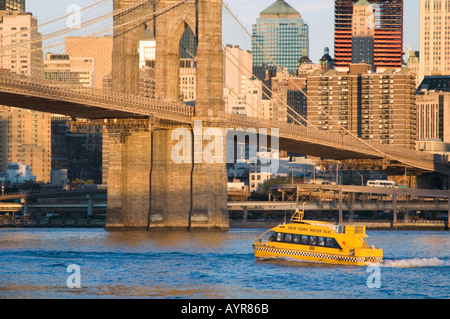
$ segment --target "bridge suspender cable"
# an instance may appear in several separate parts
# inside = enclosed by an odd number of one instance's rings
[[[8,34],[3,36],[3,39],[10,37],[16,37],[17,35],[31,31],[34,31],[47,25],[49,25],[56,22],[61,20],[66,19],[73,15],[73,13],[70,13],[55,19],[46,22],[32,27],[26,30],[23,30],[11,33]],[[85,7],[81,8],[79,12],[80,13],[87,10],[99,5],[102,3],[109,1],[110,0],[102,0],[95,3]],[[27,42],[30,43],[30,41]]]
[[[283,100],[281,100],[282,104],[287,107],[288,111],[289,110],[296,115],[302,120],[306,123],[308,123],[311,127],[315,127],[309,121],[297,112],[291,107]],[[302,123],[296,118],[290,114],[288,114],[293,120],[299,124],[299,125],[304,126],[304,124]],[[253,73],[248,70],[242,63],[242,62],[238,60],[238,62],[241,66],[241,68],[242,68],[251,73],[252,73],[252,75],[256,77]],[[268,91],[272,94],[273,92],[270,88],[263,83],[261,82],[262,86]],[[240,68],[229,58],[228,57],[228,61],[230,61],[236,68]],[[252,105],[248,105],[255,111],[258,111]],[[267,97],[270,97],[263,91],[262,93]],[[237,95],[237,93],[233,91],[233,93]],[[255,83],[253,85],[256,87]]]
[[[155,17],[171,10],[180,5],[191,1],[193,6],[198,2],[195,0],[182,0],[166,8],[163,8],[157,11],[153,11],[119,25],[114,25],[103,30],[91,34],[78,37],[81,40],[86,37],[90,37],[118,29],[119,28],[130,29],[133,24],[146,23]],[[79,26],[83,28],[89,27],[98,22],[124,14],[139,6],[149,3],[149,0],[143,0],[122,8],[96,18],[89,20]],[[395,156],[388,154],[366,141],[360,138],[344,127],[342,127],[342,133],[346,132],[349,136],[362,143],[369,148],[374,150],[378,153],[382,154],[385,158],[390,158],[406,164],[406,160],[400,160]],[[302,126],[307,122],[309,127],[315,127],[299,114],[283,100],[279,101],[290,111],[287,115],[294,121]],[[245,28],[242,24],[231,11],[226,4],[222,1],[223,5],[246,33],[272,62],[275,66],[279,68],[277,64]],[[56,38],[73,30],[70,28],[67,28],[51,33],[45,36],[48,39]],[[294,82],[288,78],[307,99],[321,109],[321,107],[313,100]],[[28,51],[41,51],[47,48],[63,45],[65,41],[57,44],[53,44],[43,48],[41,47],[36,48],[32,46]],[[34,39],[14,44],[16,46],[25,46],[40,40]],[[102,0],[80,10],[87,10],[108,0]],[[10,50],[12,46],[0,47],[0,54],[4,57],[1,53],[10,53],[5,51]],[[40,26],[47,25],[60,20],[70,15],[65,16],[45,23]],[[337,122],[328,112],[321,110],[332,122]],[[264,89],[270,90],[263,82]],[[188,54],[193,55],[188,49]],[[253,75],[253,72],[248,73]],[[72,40],[76,41],[77,39]]]
[[[242,24],[239,20],[224,2],[223,0],[222,0],[222,4],[228,11],[245,32],[251,39],[260,49],[264,54],[278,69],[283,70],[264,49],[254,38],[247,30]],[[349,135],[354,138],[358,141],[366,145],[366,146],[383,155],[384,157],[399,161],[400,162],[405,162],[393,156],[382,151],[376,147],[365,141],[354,134],[350,131],[343,127],[342,126],[342,130],[346,132]],[[336,120],[327,112],[323,110],[320,106],[318,106],[316,102],[310,99],[306,93],[300,88],[298,86],[296,83],[291,81],[297,88],[307,99],[311,101],[326,114],[329,119],[338,124]]]
[[[137,21],[143,21],[142,23],[148,22],[150,20],[154,17],[165,13],[182,4],[193,0],[183,0],[168,7],[139,17],[128,21],[122,24],[111,27],[85,36],[81,36],[80,38],[96,36],[128,25],[133,24]],[[81,29],[100,22],[104,20],[116,17],[141,5],[148,2],[148,0],[144,0],[139,2],[93,19],[87,21],[81,24],[77,29]],[[37,39],[33,39],[15,44],[0,47],[0,52],[11,50],[18,47],[21,47],[35,43],[39,43],[43,41],[61,36],[74,30],[73,28],[65,28],[65,29],[54,32]],[[43,47],[40,46],[30,50],[30,52],[37,51],[59,46],[65,44],[65,41]],[[4,57],[9,55],[2,55]],[[53,20],[58,21],[59,19]]]
[[[74,31],[84,28],[88,26],[119,15],[128,10],[132,7],[136,7],[137,5],[136,3],[125,8],[108,13],[93,19],[87,21],[80,24],[77,28],[73,28],[67,27],[61,30],[56,31],[52,33],[47,34],[39,38],[35,38],[28,41],[10,45],[1,48],[1,50],[8,50],[25,45],[36,43],[40,43],[49,39],[55,38]],[[61,20],[70,16],[70,14],[64,16],[35,27],[33,29],[38,28],[45,25]],[[87,7],[81,10],[83,11],[90,8],[103,2],[101,1],[97,3]],[[146,1],[142,1],[137,4],[140,5]],[[11,34],[7,36],[15,36],[15,34]]]

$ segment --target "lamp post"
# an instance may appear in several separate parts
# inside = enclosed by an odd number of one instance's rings
[[[361,178],[361,186],[364,186],[363,181],[363,175],[358,172],[356,172]]]

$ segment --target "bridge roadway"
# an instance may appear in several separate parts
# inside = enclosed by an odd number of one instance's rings
[[[85,188],[66,190],[45,191],[41,192],[25,192],[11,193],[7,193],[3,195],[0,195],[0,202],[6,200],[25,199],[25,200],[29,199],[42,198],[61,197],[76,196],[88,195],[103,194],[107,195],[107,191],[106,187],[102,188],[95,187],[91,188]]]
[[[0,212],[23,212],[26,216],[32,209],[51,210],[62,210],[66,211],[76,209],[86,209],[88,215],[92,215],[94,209],[107,209],[106,201],[107,187],[87,187],[89,188],[84,188],[68,190],[58,190],[38,192],[29,192],[9,193],[0,195]],[[70,199],[70,203],[51,203],[33,202],[32,199],[45,199],[43,198],[54,199]],[[94,202],[94,195],[105,195],[103,200],[97,200]],[[20,203],[10,202],[15,200],[20,200]],[[80,197],[83,199],[80,202]]]
[[[302,206],[294,202],[253,201],[248,201],[246,202],[228,202],[228,210],[231,211],[286,211],[294,211],[298,208],[302,209]],[[397,207],[398,211],[448,211],[448,206],[447,201],[425,202],[411,202],[409,203],[404,201],[402,202],[397,202]],[[393,203],[391,202],[384,201],[379,203],[375,202],[369,203],[354,203],[352,204],[342,203],[342,211],[392,211],[393,207]],[[336,211],[340,209],[338,203],[333,201],[334,202],[318,203],[308,203],[304,205],[305,211]]]
[[[73,118],[98,119],[150,119],[151,125],[158,124],[179,125],[193,124],[195,117],[194,108],[180,102],[150,99],[133,95],[109,91],[83,88],[14,74],[3,71],[0,75],[0,100],[2,105],[71,116]],[[348,135],[328,132],[302,126],[236,115],[224,114],[220,125],[233,129],[241,128],[245,130],[252,128],[258,132],[262,129],[267,129],[267,136],[272,134],[272,128],[279,128],[279,145],[284,150],[330,159],[342,160],[347,159],[387,159],[391,165],[405,166],[425,171],[436,171],[436,161],[433,155],[413,150],[396,148],[389,146],[364,142]]]
[[[107,207],[106,201],[99,203],[95,203],[89,204],[88,202],[84,203],[76,203],[66,204],[56,203],[44,204],[42,203],[28,204],[28,210],[37,209],[44,210],[57,211],[86,210],[87,212],[96,209],[100,209],[106,211]],[[0,212],[22,212],[24,209],[24,204],[14,203],[8,203],[0,202]]]
[[[301,207],[301,200],[308,200],[305,204],[305,210],[339,210],[339,193],[341,193],[342,203],[342,210],[349,211],[377,211],[392,210],[394,206],[394,194],[396,198],[397,211],[446,211],[450,208],[449,203],[450,191],[421,189],[380,188],[355,186],[311,185],[305,184],[299,187],[287,185],[281,185],[279,189],[290,193],[285,196],[285,200],[279,201],[272,191],[271,201],[229,201],[227,205],[230,211],[243,210],[294,210]],[[41,198],[59,198],[71,196],[106,194],[106,189],[93,189],[89,190],[81,189],[80,190],[34,193],[17,193],[0,196],[0,204],[4,210],[10,208],[15,211],[23,210],[23,204],[16,203],[2,202],[7,200]],[[64,204],[58,203],[45,204],[41,203],[29,203],[28,208],[46,208],[59,207],[63,208],[88,207],[87,203]],[[106,203],[98,203],[98,207],[106,207]],[[291,195],[298,192],[298,196]],[[355,194],[360,196],[351,196]],[[370,196],[362,196],[364,194]]]

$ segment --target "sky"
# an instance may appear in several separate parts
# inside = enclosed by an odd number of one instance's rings
[[[309,55],[312,61],[317,63],[322,55],[325,47],[330,48],[330,55],[334,57],[334,0],[286,0],[286,2],[299,11],[303,18],[305,23],[309,25],[309,44],[310,50]],[[94,3],[99,0],[26,0],[26,10],[38,18],[38,23],[40,24],[66,14],[70,5],[78,5],[82,8]],[[276,1],[274,0],[224,0],[224,2],[250,34],[252,29],[252,24],[255,24],[260,12]],[[420,0],[404,0],[404,49],[405,55],[408,46],[414,50],[419,50],[419,6]],[[240,45],[241,48],[250,49],[250,39],[229,14],[225,13],[223,21],[223,39],[225,44]],[[103,6],[103,11],[110,7]]]

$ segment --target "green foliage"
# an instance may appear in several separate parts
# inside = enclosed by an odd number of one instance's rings
[[[291,182],[291,177],[285,176],[277,176],[279,177],[274,177],[266,181],[261,188],[261,190],[257,193],[264,195],[268,195],[269,191],[269,188],[274,185],[285,184],[290,184]]]

